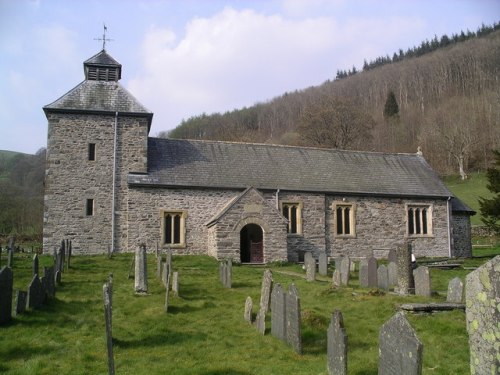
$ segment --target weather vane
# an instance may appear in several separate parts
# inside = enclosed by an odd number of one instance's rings
[[[101,41],[103,42],[103,46],[102,49],[105,50],[106,41],[113,41],[113,39],[106,38],[106,36],[107,28],[105,24],[103,24],[103,34],[102,38],[94,38],[94,40]]]

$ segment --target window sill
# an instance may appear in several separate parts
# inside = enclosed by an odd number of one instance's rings
[[[183,249],[187,247],[188,246],[184,243],[180,244],[163,244],[163,248],[178,249]]]

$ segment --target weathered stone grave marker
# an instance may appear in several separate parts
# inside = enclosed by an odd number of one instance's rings
[[[350,273],[350,266],[351,262],[349,257],[347,256],[342,258],[340,269],[340,273],[341,283],[342,285],[347,286],[348,284]]]
[[[270,303],[271,293],[273,282],[273,275],[271,270],[267,269],[263,272],[263,276],[261,289],[260,306],[259,304],[260,310],[264,310],[264,314],[266,314],[269,310]]]
[[[27,302],[26,306],[30,309],[35,309],[40,308],[43,304],[45,291],[43,291],[42,285],[38,276],[39,275],[34,275],[29,285],[27,291]]]
[[[46,289],[47,297],[52,299],[55,298],[56,290],[54,268],[53,266],[49,267],[44,267],[44,276],[46,280]]]
[[[404,295],[410,294],[410,292],[414,290],[414,282],[411,263],[412,248],[410,243],[405,243],[397,248],[397,262],[398,284],[398,293]]]
[[[179,296],[179,276],[177,271],[175,271],[174,273],[173,271],[172,284],[172,291],[174,295],[175,296]]]
[[[374,288],[378,288],[378,284],[377,275],[378,265],[377,261],[375,257],[372,256],[367,259],[368,265],[367,272],[368,270],[368,287]]]
[[[103,285],[104,312],[106,335],[107,358],[108,362],[108,371],[109,375],[114,375],[115,371],[114,364],[113,345],[112,336],[112,303],[111,292],[108,282]]]
[[[16,315],[18,315],[24,313],[26,309],[27,299],[27,291],[17,290],[16,293],[16,300],[15,311]]]
[[[309,281],[315,281],[316,277],[316,261],[313,256],[311,252],[306,252],[304,258],[304,264],[306,271],[306,280]]]
[[[335,310],[332,314],[327,333],[327,367],[329,375],[347,375],[347,335],[344,326],[342,313],[339,310]]]
[[[161,280],[162,278],[162,258],[161,254],[156,253],[158,254],[157,255],[156,262],[157,260],[156,270],[157,278]]]
[[[390,249],[388,255],[388,263],[392,263],[391,262],[397,263],[397,251],[394,249]]]
[[[388,279],[388,270],[386,266],[382,264],[378,267],[377,274],[378,288],[384,290],[388,290],[389,286]]]
[[[417,336],[416,333],[407,320],[403,312],[398,312],[388,321],[381,327],[379,335],[379,356],[378,375],[421,375],[422,369],[423,345]]]
[[[255,326],[258,332],[262,334],[263,336],[265,333],[265,322],[266,314],[264,310],[260,309],[256,317]]]
[[[7,259],[7,267],[11,268],[13,267],[13,263],[14,249],[12,248],[8,248],[7,251],[8,258]]]
[[[332,283],[334,287],[340,287],[341,285],[341,274],[340,270],[336,269],[335,269],[333,273],[332,279]]]
[[[500,254],[466,276],[465,290],[466,308],[466,317],[467,329],[469,337],[470,357],[470,370],[471,374],[489,374],[500,373],[500,356],[499,354],[500,342]]]
[[[32,269],[32,276],[40,274],[39,273],[39,261],[38,254],[35,254],[33,258]]]
[[[413,273],[415,285],[415,294],[420,296],[431,297],[432,292],[431,291],[431,280],[430,275],[429,268],[424,266],[420,266],[414,270]]]
[[[368,259],[364,258],[360,260],[359,273],[359,281],[360,287],[364,287],[364,288],[368,287]]]
[[[245,304],[244,317],[245,321],[246,321],[251,324],[252,322],[252,318],[253,302],[251,297],[249,295],[246,299]]]
[[[320,252],[318,263],[318,273],[322,276],[326,276],[327,274],[327,268],[328,264],[327,261],[327,257],[326,253],[322,252],[321,254]]]
[[[134,285],[135,293],[140,294],[144,294],[148,292],[147,271],[147,262],[146,245],[142,244],[137,247],[135,255],[135,272]]]
[[[463,283],[460,278],[456,277],[450,281],[448,285],[447,296],[447,302],[456,303],[463,303]]]
[[[300,327],[301,323],[300,306],[300,300],[297,289],[294,284],[291,284],[289,288],[288,294],[286,296],[286,305],[285,309],[286,321],[286,342],[294,349],[296,353],[301,354],[302,352],[301,331]]]
[[[280,284],[278,283],[274,285],[271,296],[271,334],[275,337],[286,342],[286,311],[285,294]]]
[[[397,285],[398,281],[397,268],[397,264],[394,262],[390,262],[387,267],[388,275],[388,287],[391,288],[392,288]]]
[[[0,270],[0,324],[4,324],[9,322],[12,317],[12,309],[13,277],[13,273],[10,267],[3,266]]]
[[[231,259],[227,259],[222,261],[219,263],[219,269],[221,282],[224,288],[231,288],[232,286],[232,261]]]

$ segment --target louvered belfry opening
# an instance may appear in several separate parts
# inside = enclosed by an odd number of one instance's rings
[[[95,81],[102,81],[115,82],[121,79],[121,65],[115,60],[103,49],[101,52],[84,62],[85,79]]]

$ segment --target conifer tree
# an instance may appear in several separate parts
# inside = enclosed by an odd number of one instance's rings
[[[479,199],[480,209],[483,223],[498,235],[500,234],[500,149],[494,151],[495,159],[495,166],[487,170],[488,185],[487,186],[488,190],[494,194],[493,198],[488,199],[481,197]]]
[[[394,92],[391,89],[388,94],[385,104],[384,109],[384,116],[385,118],[389,118],[398,115],[399,111],[399,106],[398,106]]]

